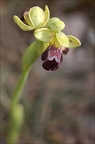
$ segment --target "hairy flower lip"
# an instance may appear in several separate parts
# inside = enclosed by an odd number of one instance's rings
[[[69,48],[65,48],[62,50],[63,54],[67,55],[66,54],[69,52]]]
[[[47,60],[42,64],[42,66],[44,69],[50,71],[48,70],[54,71],[58,69],[58,64],[55,60],[54,58],[53,61]]]
[[[48,53],[49,48],[48,48],[42,53],[41,58],[41,60],[44,61],[47,59]]]
[[[41,57],[42,61],[44,61],[42,65],[42,66],[44,69],[49,71],[49,70],[53,71],[57,70],[60,64],[61,64],[63,60],[63,56],[62,53],[63,55],[62,47],[56,48],[54,44],[50,45],[49,45],[47,49],[42,53]],[[64,48],[64,53],[68,51],[68,48]]]

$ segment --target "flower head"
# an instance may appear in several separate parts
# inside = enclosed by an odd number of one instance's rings
[[[32,53],[31,55],[33,56],[34,60],[36,56],[42,54],[41,58],[43,62],[44,61],[42,65],[44,69],[48,70],[52,70],[53,71],[57,69],[58,69],[59,65],[62,63],[63,59],[63,54],[67,54],[69,50],[69,48],[75,48],[80,46],[81,44],[81,42],[75,37],[71,35],[66,35],[61,31],[63,30],[65,26],[64,22],[60,20],[60,19],[56,17],[50,18],[50,13],[48,7],[49,6],[45,6],[45,11],[43,11],[40,7],[36,6],[35,7],[28,9],[22,13],[21,19],[16,16],[14,16],[14,20],[17,25],[23,30],[26,31],[35,30],[34,33],[34,35],[36,39],[35,43],[33,47],[34,49],[29,49],[29,52],[26,53],[29,53],[25,55],[27,55],[27,60],[25,57],[25,61],[29,61],[28,57],[30,50],[34,52],[35,52],[34,57]],[[34,50],[36,47],[41,47],[38,49]],[[42,48],[40,45],[41,43],[43,46]],[[40,44],[37,44],[38,40]]]
[[[14,18],[15,23],[23,30],[26,31],[28,31],[40,28],[45,26],[46,22],[49,20],[50,14],[47,4],[45,7],[45,11],[43,11],[40,7],[36,6],[32,8],[28,9],[22,13],[22,15],[21,19],[15,15]]]
[[[66,54],[68,53],[69,49],[70,48],[74,48],[80,46],[81,43],[80,42],[76,37],[69,35],[66,36],[63,32],[59,31],[55,32],[55,29],[42,28],[43,29],[35,30],[34,34],[36,38],[37,39],[43,42],[49,43],[49,45],[46,50],[47,51],[44,51],[41,57],[41,58],[44,62],[42,66],[43,66],[43,68],[47,70],[51,70],[53,71],[57,69],[58,69],[59,65],[62,63],[63,59],[63,54],[67,55]],[[59,27],[60,29],[60,24]]]

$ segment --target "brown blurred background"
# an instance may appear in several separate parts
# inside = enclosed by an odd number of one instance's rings
[[[95,23],[95,1],[93,0],[2,0],[0,3],[0,22],[1,24],[0,29],[1,37],[0,41],[1,55],[1,84],[0,115],[0,144],[6,144],[6,136],[8,132],[7,129],[10,100],[10,97],[18,79],[21,72],[21,57],[28,45],[32,43],[34,39],[33,36],[33,32],[24,32],[14,23],[13,18],[14,15],[18,15],[20,17],[23,10],[37,5],[44,9],[45,5],[48,5],[51,13],[51,17],[58,17],[65,22],[66,26],[64,30],[65,33],[73,35],[80,39],[82,44],[79,48],[75,49],[70,49],[69,54],[63,57],[63,62],[58,70],[54,72],[49,72],[45,71],[42,67],[42,62],[39,58],[34,64],[30,74],[22,96],[21,103],[23,103],[25,110],[25,121],[18,144],[94,144],[95,136],[95,101],[94,97],[95,93],[94,87],[95,85],[94,64],[95,41],[95,31],[94,27]]]

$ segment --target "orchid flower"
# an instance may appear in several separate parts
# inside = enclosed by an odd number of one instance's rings
[[[63,30],[65,26],[64,22],[63,22],[57,18],[51,18],[51,20],[50,18],[46,24],[46,28],[42,28],[37,30],[35,30],[34,35],[38,40],[46,43],[49,43],[49,45],[46,50],[46,51],[43,52],[41,58],[44,62],[42,66],[43,66],[43,68],[47,70],[51,70],[53,71],[57,69],[58,69],[59,65],[63,60],[63,56],[61,55],[66,54],[67,54],[69,50],[68,48],[75,48],[80,46],[81,44],[81,42],[75,37],[71,35],[66,35],[62,32],[60,31]]]
[[[38,53],[40,54],[38,55],[42,55],[41,58],[44,62],[42,65],[44,69],[53,71],[57,69],[62,61],[63,61],[63,54],[67,54],[69,50],[68,48],[75,48],[80,46],[81,44],[81,42],[75,37],[71,35],[65,35],[62,31],[65,27],[65,23],[58,18],[56,17],[50,18],[50,12],[47,5],[45,7],[45,11],[43,11],[40,7],[36,6],[32,8],[28,9],[22,13],[22,15],[21,19],[16,16],[14,16],[14,20],[15,22],[22,30],[27,31],[34,30],[34,35],[36,39],[36,41],[34,45],[33,45],[29,48],[29,52],[25,52],[28,54],[25,54],[24,58],[25,60],[23,61],[30,61],[29,63],[34,60],[32,60],[30,59],[36,58]],[[39,41],[39,45],[36,46],[39,47],[37,50],[32,50],[35,49],[35,45],[37,42],[38,41]],[[40,44],[40,42],[47,45],[49,46],[45,47],[47,46],[40,48],[41,47],[39,46],[43,44]],[[30,50],[31,48],[31,52],[30,54]],[[35,58],[33,57],[35,56]],[[27,60],[26,58],[27,56]],[[35,51],[35,54],[34,53]]]

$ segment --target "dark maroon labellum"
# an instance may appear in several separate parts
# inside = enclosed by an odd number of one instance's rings
[[[28,8],[21,13],[21,18],[20,18],[23,22],[25,20],[24,17],[25,13],[29,12],[30,8]]]
[[[48,70],[52,70],[53,71],[58,69],[58,64],[55,60],[55,59],[51,61],[48,60],[44,62],[42,66],[43,66],[44,69]]]
[[[54,71],[58,69],[59,65],[63,60],[63,54],[67,54],[69,50],[68,48],[64,48],[64,50],[62,50],[61,46],[60,48],[56,48],[54,45],[50,45],[46,50],[46,52],[45,50],[41,56],[42,61],[44,61],[44,63],[42,65],[44,69],[50,71],[48,70]]]
[[[69,52],[69,48],[64,48],[66,49],[62,50],[63,54],[65,54],[65,55]]]

